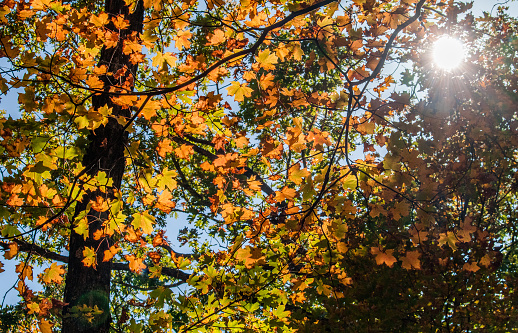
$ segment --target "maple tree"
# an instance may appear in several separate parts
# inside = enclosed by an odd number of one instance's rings
[[[515,281],[516,249],[517,134],[516,21],[500,9],[497,14],[474,19],[467,4],[429,0],[276,1],[114,0],[98,1],[5,0],[0,3],[2,69],[0,79],[2,93],[11,94],[18,88],[20,118],[2,114],[0,121],[1,186],[0,199],[0,244],[6,260],[15,260],[20,303],[1,312],[0,325],[14,331],[70,332],[255,331],[456,331],[512,329],[516,327]],[[448,72],[435,69],[426,50],[439,35],[455,34],[471,47],[464,67]],[[395,79],[382,69],[391,62],[411,61],[414,67],[401,75],[406,92],[394,93]],[[174,217],[190,222],[173,241],[165,235]],[[27,283],[37,279],[43,290],[32,290]],[[174,250],[179,244],[188,248],[183,254]]]

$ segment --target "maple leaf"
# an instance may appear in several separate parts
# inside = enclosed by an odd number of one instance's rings
[[[413,269],[421,269],[421,264],[419,259],[420,255],[420,253],[416,250],[417,251],[412,251],[406,252],[405,257],[401,257],[400,259],[402,262],[402,267],[408,270]]]
[[[274,78],[273,74],[269,73],[266,75],[262,75],[259,80],[259,83],[260,85],[263,90],[267,90],[269,88],[274,86],[275,84],[273,80],[274,80]]]
[[[121,30],[125,29],[130,26],[129,21],[130,20],[126,20],[123,15],[117,15],[117,16],[112,18],[112,22],[113,22],[116,29]]]
[[[104,82],[100,80],[97,76],[93,75],[89,75],[85,82],[88,86],[93,89],[99,90],[103,88],[104,86]]]
[[[193,36],[191,32],[187,30],[180,30],[182,31],[177,31],[177,35],[173,37],[173,40],[175,40],[175,45],[178,50],[182,50],[185,46],[186,49],[190,47],[190,40]]]
[[[194,154],[194,150],[192,146],[187,144],[182,144],[182,145],[174,150],[176,156],[177,156],[182,159],[187,159],[187,161],[190,157],[190,156]]]
[[[31,302],[27,303],[28,312],[29,314],[33,314],[34,313],[39,314],[40,311],[39,304],[35,302]]]
[[[296,190],[285,186],[281,191],[276,191],[276,195],[275,199],[279,202],[281,202],[285,200],[293,200],[297,195],[298,194]]]
[[[471,234],[475,233],[477,230],[477,228],[471,224],[471,220],[470,218],[466,218],[466,220],[460,224],[460,229],[457,233],[457,234],[459,241],[463,242],[467,242],[471,241]]]
[[[247,268],[251,268],[258,264],[262,264],[265,263],[264,257],[265,259],[265,257],[262,253],[261,249],[257,248],[252,248],[249,246],[237,250],[235,254],[236,259],[243,261],[245,265]]]
[[[206,45],[217,45],[223,43],[225,40],[225,34],[223,30],[219,29],[215,29],[208,39],[208,43],[207,41]]]
[[[151,234],[153,231],[153,225],[155,221],[155,217],[146,212],[148,211],[141,213],[136,213],[132,215],[134,219],[133,220],[131,224],[135,229],[137,229],[141,228],[143,232],[147,234]]]
[[[255,175],[251,177],[247,180],[247,181],[249,189],[254,190],[252,191],[260,192],[262,187],[262,182],[258,181]]]
[[[87,267],[96,267],[97,257],[96,259],[96,254],[95,250],[91,247],[85,247],[82,252],[84,259],[82,260],[83,264]]]
[[[42,277],[42,281],[47,284],[54,282],[60,285],[63,280],[62,276],[65,272],[65,270],[62,265],[57,266],[57,263],[52,263],[50,268],[45,269],[45,270]]]
[[[274,65],[278,63],[278,58],[275,54],[271,53],[269,49],[265,49],[267,50],[260,51],[256,57],[256,60],[261,66],[263,68],[266,70],[271,70],[276,69]]]
[[[143,263],[143,259],[142,258],[138,258],[133,255],[125,255],[125,259],[129,261],[129,267],[131,271],[137,273],[141,273],[147,266]]]
[[[4,257],[9,260],[13,258],[17,255],[19,247],[18,247],[17,243],[12,242],[12,243],[9,244],[9,250],[4,252]]]
[[[167,153],[169,153],[173,152],[172,142],[170,139],[166,138],[160,141],[159,141],[158,145],[156,149],[161,157],[165,158]]]
[[[118,247],[114,246],[111,246],[109,249],[104,251],[103,262],[107,262],[111,260],[119,251],[122,251],[122,249]]]
[[[458,241],[454,233],[450,231],[446,232],[448,233],[441,233],[439,236],[439,246],[442,246],[446,244],[454,251],[458,250],[457,249],[456,243]]]
[[[175,67],[176,63],[177,59],[178,60],[174,54],[170,52],[163,53],[159,51],[158,51],[156,55],[152,58],[152,66],[157,67],[161,69],[167,64],[172,67]]]
[[[230,96],[234,96],[234,98],[237,102],[241,102],[244,101],[244,97],[251,97],[252,89],[248,87],[246,83],[241,84],[237,81],[233,81],[229,87],[227,89],[228,93]]]
[[[74,229],[75,232],[80,235],[83,235],[83,239],[84,237],[85,241],[89,234],[89,223],[87,218],[85,217],[83,218],[78,220],[77,225]]]
[[[170,211],[175,208],[176,204],[173,200],[172,202],[173,197],[171,193],[168,189],[165,189],[159,196],[157,202],[156,207],[162,211],[166,213],[172,212]]]
[[[52,333],[52,329],[53,325],[52,323],[42,318],[41,318],[38,323],[38,327],[40,328],[41,333]]]
[[[173,190],[177,188],[177,180],[176,182],[177,172],[174,170],[170,170],[166,167],[167,168],[164,168],[161,174],[157,177],[158,183],[157,183],[159,191],[160,190],[164,190],[166,187],[170,189],[168,190]]]
[[[19,263],[21,264],[16,265],[16,272],[19,273],[19,276],[21,280],[27,278],[32,281],[33,279],[33,271],[32,266],[24,263]]]
[[[101,13],[98,15],[91,15],[89,21],[97,27],[101,27],[105,25],[109,22],[109,15],[106,13]]]
[[[104,197],[98,196],[97,196],[95,201],[91,201],[91,208],[98,212],[103,212],[108,210],[109,208],[108,201],[103,198]]]
[[[300,169],[300,164],[296,163],[293,167],[291,167],[288,174],[288,178],[296,184],[299,185],[302,183],[302,179],[309,176],[310,172],[306,169]]]
[[[392,267],[397,260],[392,254],[395,250],[391,249],[384,251],[380,250],[379,247],[371,247],[371,254],[375,255],[376,257],[375,259],[377,264],[380,265],[384,264],[388,266],[388,267]]]
[[[463,269],[470,272],[475,272],[479,270],[481,268],[476,264],[478,263],[473,262],[471,263],[466,263],[463,265]]]

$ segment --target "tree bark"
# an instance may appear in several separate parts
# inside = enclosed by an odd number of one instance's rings
[[[113,180],[113,186],[104,192],[99,189],[87,192],[76,206],[74,222],[71,227],[69,247],[68,269],[64,294],[64,302],[68,304],[63,309],[62,333],[95,332],[101,333],[109,332],[111,319],[110,314],[110,283],[112,266],[112,262],[103,262],[103,253],[110,247],[111,238],[104,236],[96,240],[94,236],[94,232],[102,230],[103,223],[108,220],[108,212],[98,212],[92,209],[88,211],[89,234],[86,239],[74,231],[77,222],[77,216],[86,210],[89,202],[100,196],[104,198],[113,198],[113,193],[120,188],[125,168],[125,162],[124,153],[127,134],[124,129],[114,118],[110,118],[107,124],[98,128],[90,133],[89,138],[90,142],[86,153],[83,159],[83,166],[89,166],[88,175],[95,176],[98,172],[103,171]],[[101,78],[104,82],[104,93],[97,94],[92,97],[92,108],[97,109],[104,106],[112,109],[112,115],[130,117],[130,111],[112,102],[109,92],[112,87],[123,84],[130,75],[136,77],[137,65],[133,65],[129,60],[129,55],[123,54],[123,40],[134,33],[142,33],[143,23],[143,4],[140,0],[132,12],[123,0],[105,0],[105,12],[109,14],[111,18],[121,14],[131,24],[127,28],[119,31],[111,22],[107,25],[108,29],[119,33],[119,42],[117,46],[109,49],[103,48],[100,55],[99,66],[104,65],[108,68],[108,74]],[[95,267],[86,267],[83,263],[83,251],[87,246],[96,250],[97,260]],[[95,311],[92,316],[77,315],[83,310],[96,308],[103,312]],[[112,74],[125,67],[129,70],[123,75],[117,78]],[[129,89],[133,90],[133,85],[129,85]]]

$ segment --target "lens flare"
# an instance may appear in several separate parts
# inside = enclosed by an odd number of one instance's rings
[[[433,46],[433,60],[436,65],[445,70],[451,70],[457,67],[464,61],[465,55],[465,48],[463,43],[457,39],[453,38],[449,36],[443,36],[436,41]]]

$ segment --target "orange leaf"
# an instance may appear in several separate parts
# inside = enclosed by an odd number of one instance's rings
[[[28,265],[25,265],[25,263],[21,263],[17,265],[16,266],[16,272],[19,273],[19,276],[21,280],[27,278],[32,281],[33,279],[33,271],[32,266]]]
[[[96,76],[90,75],[85,81],[88,86],[93,89],[101,89],[104,87],[104,83]]]
[[[206,43],[206,45],[216,45],[220,44],[225,41],[225,36],[224,31],[220,29],[215,29],[208,39],[209,42]]]
[[[114,256],[116,254],[123,249],[113,246],[112,245],[109,249],[104,251],[104,255],[103,262],[107,262],[111,260]]]
[[[125,28],[129,27],[129,20],[125,20],[123,16],[122,15],[118,15],[118,16],[112,18],[112,22],[114,23],[116,29],[121,30],[125,29]]]
[[[280,191],[276,191],[276,200],[279,202],[281,202],[285,200],[290,200],[294,199],[297,195],[297,191],[294,189],[286,187],[285,187]]]
[[[9,250],[4,253],[4,257],[9,260],[13,258],[18,252],[18,245],[15,243],[13,242],[9,244]]]
[[[38,323],[41,333],[52,333],[52,327],[53,327],[52,323],[42,318],[41,318],[39,322]]]
[[[175,41],[175,45],[177,49],[181,51],[185,46],[186,49],[190,47],[190,40],[193,36],[191,32],[187,30],[183,31],[178,31],[176,36],[172,37]]]
[[[172,202],[173,197],[171,193],[168,189],[166,189],[159,195],[158,200],[158,202],[156,206],[157,208],[166,213],[172,212],[170,211],[175,208],[176,204],[173,200]]]
[[[161,157],[166,157],[167,152],[168,153],[170,153],[173,151],[172,142],[172,141],[166,138],[165,138],[158,143],[158,147],[156,149]]]
[[[129,262],[129,267],[132,272],[139,273],[143,271],[147,266],[143,263],[143,259],[141,258],[137,258],[133,255],[126,255],[125,257]]]
[[[108,201],[103,198],[104,197],[98,196],[97,196],[95,201],[91,201],[92,205],[91,208],[98,212],[103,212],[108,210],[109,208]]]
[[[477,264],[477,263],[472,262],[474,263],[466,263],[463,265],[463,269],[467,271],[474,272],[478,271],[480,268]]]
[[[176,156],[182,159],[189,159],[192,154],[194,154],[194,150],[192,146],[190,145],[184,144],[174,150]]]
[[[401,258],[402,263],[402,267],[408,270],[413,269],[419,269],[421,268],[420,263],[419,256],[420,258],[420,253],[417,251],[411,251],[406,253],[406,256]]]
[[[376,256],[375,260],[378,265],[386,264],[387,266],[392,267],[395,262],[397,262],[396,258],[391,254],[395,251],[393,249],[387,250],[384,252],[379,249],[379,247],[371,247],[371,254],[372,254]]]

